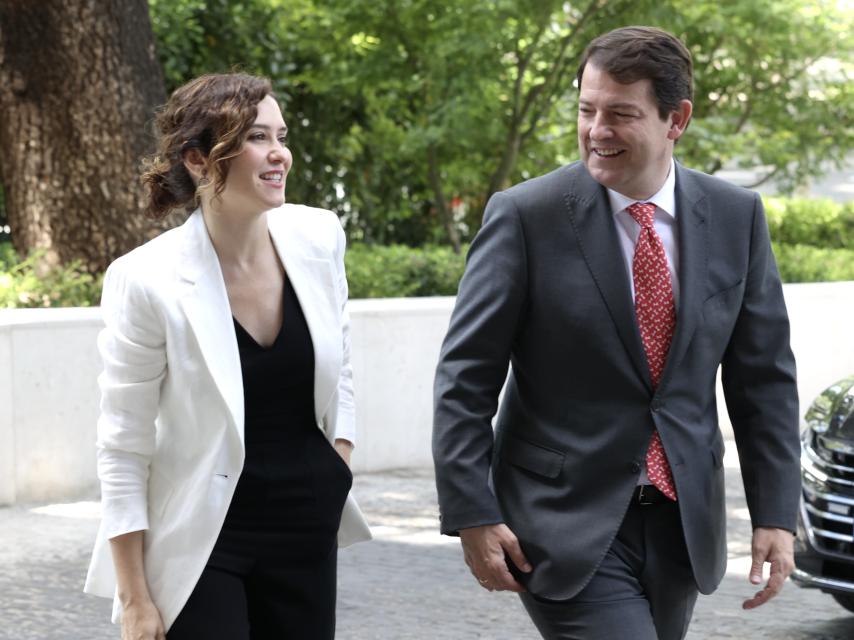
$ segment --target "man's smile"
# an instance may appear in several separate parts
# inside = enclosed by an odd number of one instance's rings
[[[605,158],[610,158],[618,156],[624,153],[624,149],[616,149],[602,148],[594,147],[592,150],[597,156]]]

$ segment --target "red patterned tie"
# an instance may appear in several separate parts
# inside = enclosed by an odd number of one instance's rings
[[[641,228],[636,245],[632,266],[636,317],[648,364],[653,388],[658,386],[665,364],[676,324],[676,314],[669,269],[663,244],[653,225],[656,206],[650,203],[634,203],[626,209]],[[653,485],[673,501],[677,498],[671,471],[658,431],[655,429],[646,454],[647,474]]]

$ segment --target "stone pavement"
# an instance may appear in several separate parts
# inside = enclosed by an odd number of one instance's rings
[[[480,588],[469,575],[457,541],[437,535],[434,481],[429,469],[357,475],[354,490],[373,526],[376,540],[340,551],[338,622],[338,640],[534,639],[538,637],[514,594],[490,593]],[[97,503],[87,502],[74,504],[0,508],[0,640],[118,640],[118,629],[108,623],[110,606],[106,600],[85,596],[80,591],[97,522]],[[789,584],[775,601],[753,612],[742,612],[740,602],[754,590],[746,580],[750,530],[732,443],[726,458],[728,476],[730,547],[730,567],[721,588],[712,596],[700,597],[688,640],[709,640],[774,638],[778,640],[851,640],[854,636],[854,617],[837,605],[829,596]]]

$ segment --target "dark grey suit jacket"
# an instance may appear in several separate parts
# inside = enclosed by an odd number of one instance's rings
[[[637,481],[653,428],[658,428],[674,474],[685,538],[698,588],[705,594],[714,590],[724,575],[726,563],[723,444],[717,418],[715,378],[719,363],[740,459],[752,524],[794,530],[799,496],[799,446],[795,369],[781,284],[771,250],[759,195],[676,165],[676,189],[680,292],[676,331],[659,388],[653,391],[634,313],[629,281],[606,191],[578,162],[494,195],[487,207],[482,228],[473,242],[437,370],[433,448],[443,533],[451,534],[468,527],[506,521],[535,570],[522,579],[533,594],[554,599],[572,598],[587,583],[616,535]],[[491,424],[510,362],[512,367],[493,433]]]

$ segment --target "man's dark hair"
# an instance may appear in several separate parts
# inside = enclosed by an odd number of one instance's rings
[[[693,100],[693,68],[691,54],[683,43],[673,35],[658,28],[642,26],[631,26],[616,29],[598,37],[589,44],[583,53],[576,77],[580,91],[582,76],[586,65],[590,63],[606,72],[619,83],[627,84],[646,79],[651,81],[654,95],[660,118],[665,119],[669,113],[676,110],[681,100]]]

